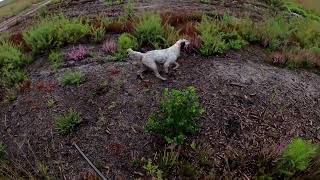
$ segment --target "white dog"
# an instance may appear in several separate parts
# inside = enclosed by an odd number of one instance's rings
[[[135,57],[139,58],[139,61],[141,58],[141,69],[136,73],[143,79],[142,73],[148,68],[152,70],[154,72],[155,76],[163,80],[166,80],[166,78],[162,77],[159,73],[158,71],[157,64],[158,63],[164,64],[164,69],[165,73],[168,73],[168,69],[171,64],[175,64],[175,67],[172,69],[176,69],[180,66],[179,65],[176,61],[180,55],[180,52],[182,48],[187,47],[190,43],[188,40],[184,39],[180,39],[172,46],[166,49],[164,49],[149,51],[145,53],[138,52],[131,49],[128,49],[129,56],[132,58]]]

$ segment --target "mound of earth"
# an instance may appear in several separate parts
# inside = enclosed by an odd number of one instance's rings
[[[121,62],[110,62],[100,51],[100,45],[83,44],[91,51],[99,55],[74,63],[66,63],[63,68],[56,72],[52,71],[46,56],[40,57],[27,69],[30,80],[12,104],[2,106],[0,110],[0,135],[2,140],[6,144],[11,157],[18,163],[26,165],[35,165],[37,161],[44,162],[49,168],[50,174],[59,179],[71,179],[78,176],[82,172],[92,172],[91,168],[83,159],[71,143],[76,143],[102,172],[109,177],[121,177],[126,180],[142,175],[136,172],[142,170],[133,167],[131,163],[135,157],[152,157],[154,152],[163,147],[163,142],[156,137],[145,132],[144,127],[149,116],[159,109],[159,98],[165,88],[183,89],[189,86],[194,86],[206,111],[199,120],[201,129],[199,133],[188,138],[208,147],[214,152],[212,158],[218,172],[222,172],[227,165],[226,159],[227,153],[230,149],[248,162],[245,166],[236,165],[232,167],[239,177],[251,177],[254,172],[250,167],[250,163],[255,163],[256,157],[263,149],[289,140],[297,136],[310,139],[315,143],[320,143],[320,76],[303,70],[291,70],[278,68],[265,63],[268,54],[258,46],[251,46],[239,51],[230,51],[224,55],[206,58],[197,55],[184,53],[179,60],[180,68],[175,71],[171,69],[168,75],[168,81],[162,81],[154,77],[152,73],[146,73],[144,80],[137,79],[136,72],[138,68],[133,61]],[[81,113],[83,121],[74,133],[67,137],[59,135],[54,126],[55,118],[69,110],[70,107]],[[204,5],[195,1],[139,1],[139,8],[162,10],[168,7],[180,9],[186,9],[190,7],[196,10],[215,8],[222,8],[217,2],[210,5]],[[76,16],[82,13],[94,14],[98,12],[112,13],[112,7],[103,7],[99,1],[82,0],[70,2],[69,6],[64,3],[60,4],[63,11],[71,16]],[[85,83],[79,86],[71,86],[63,87],[59,85],[58,80],[66,70],[79,70],[85,74],[86,79]],[[230,9],[234,13],[240,13],[239,7],[244,8],[246,3],[242,1],[238,4],[226,1],[225,6],[230,3]],[[117,5],[113,11],[118,12]],[[52,12],[56,7],[51,5]],[[61,51],[66,51],[69,46]]]

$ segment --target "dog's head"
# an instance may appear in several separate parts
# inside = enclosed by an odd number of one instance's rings
[[[188,46],[190,43],[190,41],[186,39],[179,39],[177,42],[178,46],[179,44],[180,49],[184,49],[189,47]]]

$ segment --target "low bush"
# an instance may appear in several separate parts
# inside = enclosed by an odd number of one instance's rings
[[[298,138],[294,139],[286,146],[275,148],[272,152],[268,154],[268,156],[262,158],[258,164],[259,168],[259,174],[253,179],[274,179],[272,178],[281,179],[290,179],[294,177],[303,176],[303,174],[309,173],[314,175],[318,172],[320,165],[319,163],[312,163],[313,161],[317,161],[320,156],[320,150],[319,145],[310,143],[311,142]],[[317,167],[310,167],[314,165]]]
[[[198,126],[195,120],[195,118],[201,115],[203,111],[201,107],[199,102],[199,98],[196,94],[195,90],[192,86],[183,91],[175,90],[171,90],[165,89],[163,97],[161,101],[161,115],[152,115],[148,120],[146,127],[147,131],[161,135],[165,139],[167,143],[178,143],[180,144],[184,142],[185,137],[187,134],[196,132],[198,130]]]
[[[201,22],[197,27],[200,34],[200,38],[202,42],[202,45],[199,51],[202,55],[206,56],[210,56],[218,53],[222,53],[226,51],[228,47],[228,46],[223,38],[224,34],[224,33],[220,31],[218,26],[206,16],[204,16]]]
[[[70,20],[63,16],[55,16],[57,17],[46,18],[42,20],[36,25],[28,29],[23,35],[25,41],[31,48],[34,53],[41,53],[46,52],[52,49],[61,47],[67,43],[70,44],[78,42],[86,36],[90,35],[90,26],[84,22],[80,19],[76,19]]]
[[[16,47],[10,43],[6,42],[3,42],[0,46],[0,70],[1,68],[0,75],[2,80],[5,85],[11,87],[18,83],[19,83],[26,79],[26,77],[22,70],[21,70],[24,65],[28,63],[29,60],[26,57],[28,56],[23,56],[22,52]]]
[[[61,116],[57,118],[56,117],[55,125],[58,132],[63,135],[68,135],[72,133],[75,129],[77,125],[79,125],[82,121],[82,120],[79,113],[72,109],[70,109],[68,113],[65,115]]]
[[[308,18],[306,18],[302,20],[299,18],[294,21],[293,21],[292,25],[294,28],[293,34],[293,38],[296,39],[300,46],[300,47],[305,48],[319,48],[320,46],[320,21],[316,21]]]
[[[51,64],[51,67],[55,70],[59,69],[62,66],[63,62],[62,63],[63,58],[61,54],[61,53],[53,51],[53,52],[50,53],[48,57],[49,60]]]
[[[255,43],[259,41],[258,35],[259,33],[257,29],[256,25],[252,20],[248,18],[243,18],[245,19],[240,19],[236,22],[235,27],[240,36],[247,41],[251,43]]]
[[[118,41],[117,52],[113,54],[114,57],[116,61],[123,61],[127,55],[127,49],[131,48],[134,49],[137,47],[137,42],[136,38],[131,35],[127,33],[123,33],[118,39]]]
[[[280,17],[274,17],[276,18],[271,18],[264,22],[257,24],[258,31],[261,32],[258,34],[259,38],[259,39],[263,46],[268,47],[271,51],[282,49],[286,47],[288,43],[288,40],[291,34],[290,27],[288,23],[284,18]]]
[[[62,86],[71,85],[75,85],[79,86],[81,84],[85,81],[85,77],[84,74],[83,74],[79,71],[68,71],[66,72],[65,72],[63,76],[59,79],[59,81]]]
[[[138,41],[140,47],[141,46],[145,46],[150,45],[155,48],[158,48],[164,46],[166,42],[164,29],[161,23],[161,20],[160,15],[156,14],[145,14],[145,15],[141,17],[135,27],[135,35]]]
[[[16,47],[10,43],[6,42],[5,42],[0,45],[0,68],[4,68],[8,70],[11,70],[19,68],[24,64],[22,56],[23,56],[22,52]]]
[[[285,149],[282,154],[281,159],[282,163],[286,164],[288,167],[294,171],[302,171],[306,170],[309,165],[311,160],[316,157],[317,153],[319,153],[319,146],[311,143],[302,139],[298,138],[299,139],[294,139]]]

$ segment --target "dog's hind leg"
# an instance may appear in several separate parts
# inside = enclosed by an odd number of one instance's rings
[[[156,77],[160,79],[166,81],[164,80],[168,80],[167,79],[163,77],[159,74],[157,66],[155,62],[150,62],[143,64],[145,65],[153,71]]]
[[[167,80],[166,78],[162,77],[159,73],[157,69],[153,70],[156,77],[157,77],[164,81]]]

